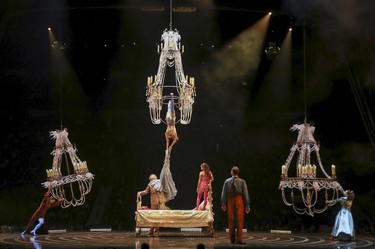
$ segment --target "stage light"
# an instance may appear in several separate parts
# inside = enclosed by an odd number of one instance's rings
[[[289,28],[289,31],[292,31],[292,28]]]
[[[144,6],[146,7],[142,7],[141,10],[141,11],[148,12],[162,12],[166,9],[164,7],[160,6]]]
[[[51,31],[51,28],[49,26],[48,31]]]
[[[192,12],[196,12],[197,8],[195,7],[174,7],[173,10],[173,12],[183,12],[187,13]]]
[[[266,48],[265,49],[265,53],[269,59],[273,58],[280,50],[280,49],[276,44],[276,42],[269,42]]]
[[[69,48],[68,47],[67,43],[59,41],[54,41],[51,45],[52,48],[61,48],[59,49],[64,50],[65,48]]]
[[[269,12],[268,15],[272,15],[272,12]]]

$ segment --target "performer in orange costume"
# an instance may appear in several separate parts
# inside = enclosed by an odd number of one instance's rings
[[[44,218],[49,208],[57,206],[61,204],[61,200],[56,200],[55,198],[51,196],[50,189],[45,193],[45,194],[43,199],[39,207],[32,216],[25,229],[22,233],[23,236],[26,233],[34,235],[36,235],[36,231],[44,224]],[[31,230],[32,227],[37,220],[40,222]]]
[[[244,211],[249,214],[250,210],[250,204],[248,191],[246,181],[238,177],[239,172],[239,168],[235,165],[231,170],[232,177],[227,179],[224,183],[221,196],[221,207],[222,211],[228,211],[228,222],[230,242],[233,244],[245,244],[242,240],[243,221],[244,217]],[[235,222],[237,222],[237,237],[235,234]]]

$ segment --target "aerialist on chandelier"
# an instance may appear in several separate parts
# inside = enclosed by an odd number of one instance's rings
[[[179,139],[177,133],[177,131],[175,126],[176,120],[175,122],[176,116],[174,108],[173,94],[171,93],[172,98],[169,100],[168,105],[168,110],[166,115],[166,119],[167,127],[165,134],[166,142],[166,149],[169,153],[170,152],[173,146]],[[170,144],[169,145],[169,140],[172,139],[172,143]]]
[[[42,226],[44,225],[44,218],[48,210],[52,207],[53,207],[57,206],[61,204],[61,200],[57,200],[53,197],[51,195],[50,188],[44,195],[44,197],[40,205],[33,215],[32,216],[25,229],[21,234],[22,235],[26,234],[25,233],[29,234],[36,235],[36,231]],[[32,229],[32,228],[36,222],[38,220],[38,224]],[[49,232],[45,229],[44,233],[48,233]]]

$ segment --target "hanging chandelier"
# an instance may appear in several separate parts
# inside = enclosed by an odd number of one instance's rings
[[[336,169],[335,165],[331,165],[331,175],[328,175],[323,166],[319,151],[319,146],[314,137],[315,127],[306,121],[307,113],[306,95],[307,91],[306,74],[306,55],[305,22],[304,23],[304,98],[304,112],[305,116],[304,123],[300,124],[295,124],[289,129],[292,131],[298,131],[298,136],[296,141],[291,148],[285,164],[281,166],[281,178],[279,188],[281,191],[283,202],[288,206],[292,206],[295,212],[299,214],[306,214],[312,216],[316,213],[323,213],[328,207],[333,205],[332,200],[339,198],[339,191],[344,192],[341,186],[336,180]],[[296,154],[295,175],[289,174],[291,163]],[[291,192],[289,198],[287,192]],[[313,164],[314,159],[317,165]],[[311,157],[315,155],[315,158]]]
[[[157,47],[157,51],[160,55],[158,71],[156,75],[148,77],[147,80],[146,92],[147,102],[149,103],[150,117],[153,124],[167,123],[161,117],[161,112],[163,108],[163,105],[168,105],[169,100],[173,100],[180,114],[179,119],[175,121],[184,124],[189,124],[191,120],[193,108],[192,108],[196,94],[195,81],[194,77],[190,77],[184,74],[181,55],[184,53],[184,46],[180,44],[181,37],[177,29],[172,30],[172,16],[170,19],[170,28],[163,31],[161,38],[161,43]],[[165,78],[167,67],[175,67],[175,83],[165,83]],[[170,17],[172,12],[172,5],[170,11]]]
[[[55,147],[51,154],[53,155],[53,159],[52,168],[46,170],[47,176],[47,181],[41,184],[46,188],[51,190],[52,196],[56,199],[61,200],[61,207],[66,208],[70,206],[79,206],[85,203],[85,196],[91,191],[94,175],[89,172],[86,161],[81,161],[76,154],[77,148],[69,141],[67,129],[65,128],[62,130],[51,131],[50,136],[57,141],[55,141]],[[65,163],[66,169],[62,168]]]
[[[47,181],[42,183],[42,187],[49,189],[52,196],[56,199],[61,201],[61,207],[66,208],[70,206],[79,206],[85,203],[86,195],[91,191],[94,175],[89,172],[86,161],[81,161],[77,155],[77,149],[70,141],[68,137],[69,134],[66,128],[63,128],[63,76],[62,72],[63,62],[63,51],[67,48],[69,48],[65,42],[60,42],[56,40],[51,29],[48,28],[52,51],[56,52],[58,57],[59,67],[60,109],[60,130],[58,129],[50,132],[51,138],[55,140],[55,147],[51,154],[53,157],[52,168],[46,170],[47,177]]]
[[[281,190],[283,202],[288,206],[292,206],[295,212],[299,214],[307,214],[314,217],[314,213],[321,213],[325,211],[328,206],[332,206],[334,202],[326,202],[329,200],[333,200],[339,197],[339,191],[343,191],[342,187],[336,180],[336,167],[332,164],[331,171],[331,176],[325,172],[319,152],[319,145],[314,138],[313,134],[315,127],[306,122],[302,124],[295,124],[290,129],[292,132],[298,130],[298,135],[297,140],[291,148],[290,153],[285,163],[281,168],[281,180],[278,188]],[[297,156],[295,172],[295,176],[290,176],[289,171],[292,161],[296,154],[299,154]],[[318,165],[312,164],[312,155],[315,154]],[[320,177],[318,177],[318,168],[324,174]],[[288,198],[286,192],[290,192],[290,198]],[[320,197],[322,191],[324,197]]]

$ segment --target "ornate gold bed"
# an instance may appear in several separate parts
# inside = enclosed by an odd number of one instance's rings
[[[137,209],[135,213],[136,229],[136,237],[141,236],[142,228],[158,227],[165,228],[206,228],[205,233],[208,236],[213,236],[214,232],[213,224],[214,218],[214,214],[212,210],[212,192],[210,189],[208,196],[208,200],[206,210],[157,210],[143,209],[142,206],[142,196],[137,194]],[[203,207],[203,202],[200,206],[200,209]]]

